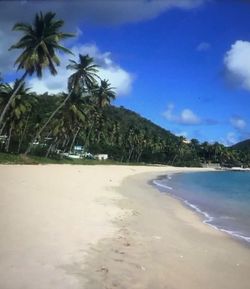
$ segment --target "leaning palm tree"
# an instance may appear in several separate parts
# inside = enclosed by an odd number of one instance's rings
[[[55,19],[55,13],[49,12],[45,14],[41,13],[36,14],[34,22],[32,25],[24,23],[16,23],[13,28],[14,31],[20,31],[25,35],[15,44],[10,47],[10,50],[15,49],[22,49],[23,51],[17,59],[15,63],[17,66],[17,70],[23,70],[25,71],[19,81],[19,84],[1,113],[0,118],[0,127],[13,99],[17,93],[27,76],[36,73],[39,79],[42,77],[43,68],[48,68],[53,76],[57,74],[56,66],[59,66],[60,61],[56,53],[58,51],[62,51],[68,53],[72,52],[59,44],[61,40],[74,36],[74,34],[61,32],[60,30],[64,23],[64,21]]]
[[[84,55],[79,54],[79,63],[75,62],[77,61],[70,60],[70,64],[67,67],[67,69],[76,70],[69,78],[68,83],[68,94],[55,110],[51,114],[50,116],[44,124],[38,131],[36,134],[34,141],[39,139],[42,133],[57,113],[63,108],[66,103],[71,97],[72,95],[76,95],[80,96],[89,94],[93,85],[96,81],[96,78],[99,78],[97,74],[98,70],[98,65],[94,64],[94,59],[87,55],[83,56]],[[32,142],[25,153],[27,155],[30,151],[32,146]]]
[[[1,83],[0,86],[0,110],[3,110],[7,103],[8,103],[9,99],[13,92],[13,88],[7,83]],[[0,134],[1,136],[4,129],[5,128],[7,123],[7,119],[5,119],[4,123],[3,121],[1,126],[0,124]]]
[[[6,83],[0,84],[0,109],[3,109],[9,101],[14,92],[18,86],[20,86],[15,98],[13,98],[10,104],[10,108],[7,115],[6,116],[5,120],[0,128],[0,135],[1,135],[4,128],[9,119],[10,115],[14,113],[17,117],[18,118],[22,113],[25,108],[24,109],[28,96],[29,98],[31,94],[30,92],[30,88],[26,88],[25,86],[25,82],[23,82],[21,86],[19,85],[19,81],[17,79],[12,87],[12,85]],[[25,99],[20,99],[23,98]]]
[[[8,153],[10,141],[12,137],[13,133],[17,136],[18,136],[22,129],[22,127],[26,121],[25,120],[29,115],[31,111],[33,106],[35,105],[36,99],[33,93],[30,92],[30,88],[26,88],[25,83],[23,83],[18,91],[17,95],[16,96],[11,103],[10,108],[7,115],[6,116],[6,120],[4,124],[0,130],[0,134],[2,134],[2,132],[5,128],[5,133],[7,133],[8,137],[6,144],[6,150]],[[10,97],[15,90],[18,85],[19,85],[19,81],[16,80],[13,86],[13,87],[9,85],[9,91],[8,89],[9,97]],[[22,138],[21,135],[20,133],[20,138]],[[25,134],[25,129],[24,132]]]
[[[12,89],[11,85],[7,83],[1,83],[0,86],[0,110],[3,110],[7,103],[10,97]]]

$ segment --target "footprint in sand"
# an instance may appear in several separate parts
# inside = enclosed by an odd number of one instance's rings
[[[96,271],[99,272],[104,272],[106,275],[109,271],[109,269],[105,267],[102,267]]]
[[[125,252],[117,250],[114,250],[115,253],[118,254],[124,255],[125,253]]]
[[[152,238],[157,240],[161,240],[163,238],[160,236],[152,236]]]
[[[112,259],[116,262],[120,262],[121,263],[125,261],[121,259],[120,259]]]

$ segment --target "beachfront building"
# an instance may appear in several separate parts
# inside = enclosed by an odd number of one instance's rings
[[[214,163],[208,162],[210,163],[203,163],[201,164],[203,168],[220,169],[221,169],[221,164],[219,163]]]
[[[65,152],[61,153],[62,156],[67,157],[73,159],[81,159],[83,158],[92,159],[95,157],[90,153],[85,151],[83,146],[79,145],[75,145],[77,146],[74,146],[72,150],[70,152],[66,152],[65,154]],[[60,153],[59,151],[58,153]]]
[[[80,145],[75,145],[73,148],[73,149],[72,153],[76,155],[82,155],[84,152],[84,147]]]
[[[98,154],[94,156],[96,158],[94,159],[101,160],[107,160],[108,158],[108,154]]]

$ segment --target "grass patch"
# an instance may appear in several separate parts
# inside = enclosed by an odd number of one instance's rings
[[[124,165],[124,163],[112,160],[103,160],[103,161],[88,159],[75,159],[61,158],[63,159],[57,158],[48,158],[29,155],[29,156],[22,155],[22,154],[0,153],[0,164],[23,164],[27,165],[42,164],[61,164],[82,165]]]

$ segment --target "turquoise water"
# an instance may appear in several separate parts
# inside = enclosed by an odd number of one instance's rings
[[[203,218],[203,222],[229,234],[235,238],[243,240],[250,244],[250,172],[212,172],[171,174],[159,178],[153,182],[162,192],[166,192],[180,199],[188,206],[199,213]]]

